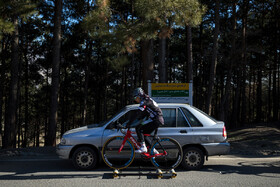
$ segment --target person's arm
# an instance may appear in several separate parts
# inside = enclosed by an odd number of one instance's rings
[[[133,127],[137,125],[142,121],[140,121],[142,118],[142,114],[143,112],[139,110],[133,110],[135,111],[131,111],[128,116],[128,120],[125,122],[126,126],[126,127],[130,128],[132,125]]]
[[[138,125],[144,121],[142,120],[144,120],[149,116],[147,112],[146,111],[136,110],[135,111],[130,113],[129,118],[129,119],[126,125],[128,128],[137,126]]]

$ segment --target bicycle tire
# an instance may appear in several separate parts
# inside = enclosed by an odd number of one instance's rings
[[[119,154],[120,145],[121,147],[124,137],[122,136],[115,136],[107,140],[103,146],[102,151],[102,156],[103,160],[110,168],[117,169],[123,169],[128,167],[133,161],[135,157],[135,149],[133,144],[128,138],[121,152]]]
[[[175,169],[181,162],[183,157],[183,153],[182,149],[180,145],[177,141],[172,138],[167,137],[163,137],[153,143],[150,150],[150,154],[153,156],[155,148],[159,153],[163,153],[164,151],[164,149],[167,153],[167,155],[163,156],[156,156],[151,158],[151,161],[154,166],[160,169],[168,170]]]

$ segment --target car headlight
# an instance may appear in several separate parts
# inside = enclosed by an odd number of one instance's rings
[[[66,143],[66,139],[64,138],[62,138],[60,142],[61,145],[65,145]]]

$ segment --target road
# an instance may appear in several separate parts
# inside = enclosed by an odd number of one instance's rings
[[[123,186],[127,187],[130,186],[189,186],[258,186],[280,186],[280,157],[255,157],[229,156],[213,157],[209,157],[204,166],[200,171],[185,171],[180,168],[176,169],[178,176],[174,179],[151,179],[146,176],[129,176],[113,179],[108,178],[112,172],[109,168],[102,164],[98,169],[91,171],[78,171],[73,168],[71,161],[63,160],[54,157],[49,157],[43,158],[39,157],[9,158],[0,158],[0,187],[19,186],[29,186],[27,187],[36,186],[52,186],[50,187],[59,186],[112,186],[116,187]],[[137,165],[133,166],[124,172],[133,173],[137,173],[138,169]],[[143,172],[155,171],[148,164],[142,168]]]

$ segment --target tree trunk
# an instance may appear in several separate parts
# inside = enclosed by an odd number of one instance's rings
[[[166,36],[163,35],[163,36],[159,38],[159,82],[161,83],[165,83],[167,82],[167,78],[166,73],[167,75],[166,64]]]
[[[269,73],[268,77],[269,75],[268,82],[268,105],[266,111],[267,111],[267,115],[266,118],[267,116],[267,121],[270,121],[271,119],[272,104],[271,101],[271,93],[272,83],[271,85],[272,81],[272,70],[271,72],[272,68],[272,65],[270,65],[269,68]]]
[[[186,82],[188,83],[193,82],[193,64],[192,47],[192,35],[191,26],[186,26],[187,46],[187,77]]]
[[[131,92],[135,89],[136,81],[135,83],[136,77],[136,73],[135,69],[136,71],[135,64],[135,55],[134,53],[130,54],[132,55],[131,60],[131,64],[130,79],[130,84],[131,84],[130,88],[129,93],[133,93]],[[129,99],[129,103],[133,103],[133,98],[130,97]]]
[[[48,112],[44,113],[44,127],[45,125],[44,132],[44,145],[47,146],[47,142],[48,136],[47,138],[48,132],[48,126],[49,122],[48,113],[46,113]],[[47,67],[46,72],[46,77],[45,82],[47,83],[45,83],[47,88],[49,87],[49,83],[48,83],[50,75],[49,72],[49,67]],[[49,92],[46,92],[45,95],[45,100],[48,101],[49,101],[50,97]],[[49,109],[49,105],[46,104],[50,102],[46,102],[45,109],[47,112]]]
[[[249,119],[253,119],[253,109],[251,99],[252,101],[253,95],[252,93],[254,81],[253,80],[254,78],[251,71],[252,71],[250,68],[249,73],[250,77],[249,75],[248,86],[249,84],[248,92],[249,96],[248,97],[248,102],[249,100],[248,104],[248,108],[249,112],[248,113],[248,117]]]
[[[54,33],[53,52],[52,67],[52,77],[51,98],[51,104],[50,113],[49,126],[48,131],[47,146],[55,146],[56,144],[56,138],[57,118],[58,102],[59,82],[59,72],[60,58],[61,38],[61,24],[62,4],[62,0],[56,0],[55,3],[54,27]]]
[[[143,73],[142,77],[143,83],[143,88],[147,94],[148,90],[148,86],[147,81],[149,80],[153,82],[153,72],[154,68],[153,55],[153,40],[151,39],[149,40],[142,40],[141,43],[141,52],[143,67],[142,73]]]
[[[84,93],[83,103],[82,118],[82,125],[85,126],[87,122],[87,112],[88,94],[88,86],[89,82],[90,66],[91,62],[92,46],[92,42],[88,36],[86,43],[86,51],[87,57],[86,55],[85,70],[85,76]],[[87,13],[91,12],[90,11],[90,1],[88,1],[87,4]]]
[[[213,53],[211,62],[209,79],[208,90],[206,104],[206,108],[205,112],[209,114],[211,114],[211,106],[213,91],[214,84],[215,80],[216,72],[217,61],[218,45],[219,26],[219,22],[220,18],[219,19],[220,4],[220,0],[216,0],[215,3],[215,25],[213,43]]]
[[[103,92],[103,112],[102,121],[107,120],[108,115],[106,114],[108,114],[107,111],[107,93],[108,89],[107,91],[108,74],[108,64],[106,63],[104,64],[105,68],[105,75],[102,88]],[[126,87],[125,92],[127,89],[127,85],[126,83]],[[128,98],[127,96],[124,98]],[[128,101],[127,99],[126,102]]]
[[[126,99],[125,95],[125,87],[126,83],[125,78],[126,80],[125,76],[126,72],[125,69],[126,69],[124,65],[122,68],[122,75],[121,88],[122,90],[120,96],[121,96],[120,101],[121,101],[121,105],[123,108],[126,104],[127,97]]]
[[[197,107],[202,109],[204,101],[202,100],[200,96],[201,96],[203,92],[204,82],[204,78],[203,78],[204,73],[203,69],[204,65],[203,60],[203,53],[204,49],[203,44],[203,37],[202,39],[203,31],[203,24],[202,22],[199,28],[199,57],[198,61],[197,70],[195,71],[196,75],[196,81],[194,81],[194,85],[195,84],[200,86],[193,86],[194,93],[197,93],[193,95],[194,102],[194,106],[198,106]]]
[[[36,128],[35,127],[36,131],[36,147],[39,147],[40,145],[40,119],[39,121],[35,122],[35,126]]]
[[[68,100],[67,100],[69,92],[68,94],[68,76],[67,67],[64,67],[63,71],[64,73],[63,79],[64,84],[60,86],[60,92],[59,97],[60,95],[61,111],[61,129],[60,134],[61,138],[62,136],[66,130],[66,124],[70,125],[67,122],[68,116],[68,112],[67,114],[68,108],[67,110],[68,104]]]
[[[22,105],[21,107],[22,103],[21,100],[22,100],[20,88],[21,88],[21,83],[19,78],[18,85],[18,92],[17,90],[18,96],[17,95],[18,100],[17,103],[16,122],[16,135],[15,139],[16,139],[14,143],[14,147],[18,147],[19,148],[20,146],[21,141],[20,143],[21,130],[22,128],[21,129],[22,120],[21,115],[18,115],[22,113]],[[21,66],[19,66],[19,72],[21,72]],[[21,63],[21,60],[20,61]]]
[[[2,130],[2,117],[3,109],[2,111],[3,105],[3,95],[4,91],[3,90],[4,86],[2,77],[2,73],[1,72],[0,79],[0,139],[2,144],[3,139]],[[3,68],[3,66],[0,67]],[[0,145],[1,147],[1,144]]]
[[[242,18],[242,46],[241,59],[240,63],[237,63],[237,83],[235,97],[233,102],[232,123],[233,126],[236,127],[241,124],[237,123],[241,120],[243,124],[244,123],[246,118],[246,96],[245,92],[246,88],[246,60],[247,62],[246,53],[246,35],[247,21],[248,1],[244,0],[243,5],[243,13],[244,11]],[[240,106],[242,106],[241,109],[240,111]],[[241,114],[241,119],[240,116],[240,112]],[[241,100],[242,102],[239,101]]]
[[[3,140],[3,133],[2,129],[3,125],[2,126],[3,112],[3,107],[4,103],[3,101],[4,95],[5,81],[4,76],[5,78],[5,69],[6,71],[5,65],[6,67],[5,58],[6,60],[5,54],[7,54],[6,44],[4,39],[2,39],[2,44],[1,49],[2,47],[1,54],[1,63],[0,70],[1,68],[0,75],[0,134],[1,144]]]
[[[230,56],[229,64],[227,74],[226,84],[225,89],[225,93],[223,97],[222,98],[220,106],[219,119],[223,121],[227,122],[227,115],[229,111],[229,104],[228,100],[230,92],[231,86],[230,88],[232,77],[232,65],[235,63],[236,59],[236,25],[237,21],[236,14],[236,9],[237,3],[238,2],[234,1],[232,7],[232,27],[232,40],[231,47],[232,45]]]
[[[257,99],[256,106],[256,111],[257,109],[256,116],[256,122],[261,122],[262,120],[262,116],[263,118],[262,113],[262,65],[261,67],[262,61],[262,54],[259,54],[259,70],[257,72],[257,96],[256,101]]]
[[[29,118],[29,86],[28,87],[29,81],[29,74],[28,59],[27,54],[28,46],[26,43],[25,48],[25,52],[24,56],[25,62],[25,75],[24,92],[25,90],[24,97],[24,103],[25,107],[24,112],[24,138],[22,143],[22,147],[27,147],[28,136]]]
[[[84,92],[83,104],[82,117],[82,125],[85,126],[87,122],[87,109],[88,93],[89,76],[90,72],[91,57],[92,49],[92,43],[88,38],[87,47],[87,54],[85,71],[85,75]]]
[[[279,92],[279,84],[280,80],[279,75],[279,71],[277,67],[278,65],[280,68],[279,61],[280,61],[279,54],[279,46],[277,51],[277,45],[279,45],[279,26],[280,22],[279,17],[279,0],[276,0],[275,3],[275,16],[274,16],[276,21],[275,24],[275,35],[274,42],[275,40],[274,57],[274,62],[273,81],[272,85],[273,89],[272,89],[273,107],[273,121],[275,121],[279,120],[279,101],[280,103],[279,97],[280,93]],[[278,91],[277,88],[277,75],[278,77]],[[277,74],[278,71],[278,76]]]
[[[246,35],[247,29],[247,23],[248,5],[248,0],[244,0],[243,3],[243,13],[244,11],[242,18],[242,55],[241,53],[242,61],[242,66],[241,64],[242,72],[242,80],[241,93],[242,99],[241,116],[241,120],[243,123],[246,122],[246,110],[247,106],[246,91],[246,77],[247,77],[246,73],[247,55],[247,50],[246,43],[247,33]]]
[[[14,147],[16,139],[16,114],[17,110],[18,90],[18,84],[19,64],[19,54],[18,50],[19,46],[18,47],[19,43],[18,22],[18,18],[14,18],[13,22],[15,30],[14,31],[12,37],[12,51],[11,72],[11,78],[10,89],[9,93],[8,104],[5,122],[4,135],[3,144],[3,148],[10,148]]]

